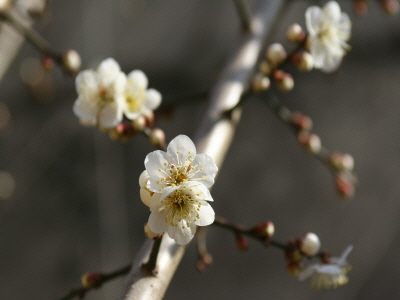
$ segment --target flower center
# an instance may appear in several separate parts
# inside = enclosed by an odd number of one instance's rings
[[[101,108],[105,107],[106,105],[114,101],[114,97],[111,95],[110,95],[108,91],[105,87],[101,86],[100,86],[98,95],[100,99],[98,106]]]
[[[134,112],[139,111],[143,105],[144,104],[145,96],[145,91],[143,88],[139,88],[135,93],[130,93],[126,96],[126,100],[129,111]]]
[[[172,226],[178,226],[179,222],[185,220],[187,227],[190,227],[191,223],[195,221],[200,218],[198,211],[200,210],[201,204],[199,200],[197,199],[200,194],[195,194],[192,189],[188,190],[177,190],[172,193],[167,197],[161,201],[162,205],[160,209],[161,214],[162,212],[167,211],[165,222],[169,223]],[[185,228],[185,224],[182,224],[182,228]]]

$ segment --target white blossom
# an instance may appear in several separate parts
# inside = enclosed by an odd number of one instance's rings
[[[302,281],[311,276],[311,287],[316,290],[334,288],[347,283],[348,281],[347,273],[351,268],[348,264],[346,260],[347,257],[352,250],[354,246],[348,246],[339,258],[334,257],[329,259],[329,263],[318,263],[312,264],[298,274],[298,279]]]
[[[170,192],[177,186],[191,182],[199,182],[208,188],[212,186],[214,182],[214,178],[218,170],[212,158],[205,154],[196,154],[196,147],[189,137],[183,135],[179,135],[170,142],[167,148],[167,152],[159,150],[149,153],[145,160],[145,166],[149,176],[147,187],[150,191],[157,193],[163,193],[165,189]]]
[[[78,93],[78,99],[74,102],[73,110],[83,124],[90,125],[99,125],[105,128],[110,128],[115,126],[122,121],[123,115],[124,94],[126,83],[126,75],[121,71],[117,62],[111,58],[102,61],[97,70],[85,70],[79,73],[76,79],[76,89]]]
[[[316,234],[312,233],[307,233],[303,239],[302,240],[300,247],[301,251],[305,254],[309,256],[312,256],[318,253],[321,244],[319,238]]]
[[[148,79],[146,75],[140,70],[134,70],[128,74],[127,78],[127,82],[125,92],[124,114],[127,118],[132,120],[144,113],[148,110],[154,110],[160,105],[162,97],[158,91],[154,89],[147,89],[148,83]]]
[[[348,15],[341,11],[339,4],[335,1],[328,1],[323,8],[312,6],[307,9],[305,14],[306,24],[308,30],[309,36],[308,40],[310,45],[310,52],[314,59],[314,67],[328,73],[335,71],[338,67],[349,46],[346,42],[349,40],[351,32],[351,22]]]
[[[174,239],[179,245],[185,245],[192,239],[196,231],[196,227],[209,225],[214,222],[215,216],[214,211],[207,201],[213,201],[210,192],[204,184],[197,182],[190,181],[183,184],[178,185],[166,190],[162,193],[155,193],[150,200],[150,209],[151,213],[148,222],[148,226],[152,232],[161,234],[167,232],[170,238]]]

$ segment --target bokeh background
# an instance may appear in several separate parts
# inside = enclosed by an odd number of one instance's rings
[[[295,91],[279,96],[287,106],[310,115],[314,121],[314,130],[328,149],[349,152],[354,156],[360,184],[353,201],[341,201],[336,195],[331,174],[327,168],[299,147],[292,132],[274,116],[262,102],[253,97],[244,105],[243,116],[234,141],[213,190],[215,212],[234,222],[247,225],[269,220],[276,224],[276,240],[285,241],[312,231],[320,236],[322,247],[337,255],[351,243],[355,247],[349,258],[353,268],[349,284],[334,290],[316,292],[309,289],[309,282],[300,282],[286,273],[282,251],[250,241],[250,249],[243,253],[236,250],[233,236],[221,229],[210,227],[208,237],[209,249],[215,259],[213,265],[202,275],[195,270],[196,254],[193,242],[189,247],[164,299],[400,299],[400,261],[398,257],[400,221],[400,133],[400,17],[386,15],[374,0],[367,15],[359,18],[352,10],[351,1],[340,1],[353,21],[352,49],[337,72],[328,76],[316,70],[309,73],[294,73]],[[0,100],[4,121],[10,111],[10,122],[0,130],[0,188],[3,192],[0,204],[0,289],[3,299],[56,299],[80,284],[80,275],[87,271],[111,271],[130,262],[144,241],[143,228],[150,212],[139,200],[138,176],[144,168],[143,159],[153,148],[144,137],[138,136],[128,143],[113,142],[97,129],[81,127],[71,109],[76,96],[74,81],[57,69],[44,74],[38,66],[39,53],[26,42],[0,84]],[[240,37],[240,26],[232,1],[162,1],[124,0],[74,1],[60,0],[51,2],[47,12],[35,26],[57,51],[72,48],[80,52],[85,67],[95,67],[103,58],[114,57],[126,73],[137,68],[146,71],[151,86],[161,91],[167,101],[203,92],[211,88]],[[169,140],[179,134],[192,135],[206,105],[205,100],[176,108],[172,114],[157,120],[157,125],[164,129]],[[294,21],[304,25],[304,11],[312,3],[324,4],[324,1],[288,1],[292,3],[280,17],[270,40],[282,42],[291,49],[285,38],[285,28]],[[123,278],[89,294],[86,299],[116,299],[123,285]],[[16,187],[10,197],[6,192],[14,182]]]

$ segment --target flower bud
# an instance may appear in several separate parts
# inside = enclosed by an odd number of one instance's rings
[[[292,90],[294,86],[294,82],[293,78],[290,74],[285,72],[281,70],[278,70],[274,72],[273,76],[278,88],[282,91],[288,92],[288,91]]]
[[[288,262],[286,269],[289,274],[293,276],[297,276],[300,272],[301,268],[299,263],[297,262]]]
[[[103,276],[101,273],[89,272],[87,273],[85,273],[81,278],[81,283],[84,288],[91,288],[100,286],[102,282],[101,281],[103,280]]]
[[[132,121],[132,125],[135,131],[138,132],[142,132],[146,126],[147,124],[146,118],[142,115],[139,116],[133,120]]]
[[[305,51],[304,52],[296,53],[293,55],[292,60],[293,64],[296,66],[299,71],[303,71],[304,72],[313,70],[314,64],[313,58],[311,54]]]
[[[309,152],[313,154],[317,154],[320,153],[322,147],[320,139],[316,134],[314,134],[304,131],[303,131],[298,134],[298,142]]]
[[[151,239],[156,240],[162,237],[162,234],[152,232],[148,225],[148,223],[146,223],[144,227],[144,232],[146,236],[146,237]]]
[[[118,134],[120,139],[123,141],[128,141],[134,136],[136,132],[131,122],[124,122],[122,123],[121,123],[116,126],[116,130]]]
[[[301,131],[306,130],[304,131],[309,131],[312,129],[313,123],[312,119],[310,117],[299,112],[293,112],[291,115],[291,120],[290,120],[293,126],[295,126],[297,130]]]
[[[47,56],[42,59],[42,64],[43,66],[46,71],[49,71],[53,69],[55,64],[54,60],[50,57]]]
[[[64,68],[68,71],[72,73],[76,73],[80,70],[81,64],[81,59],[79,53],[76,51],[71,49],[71,50],[66,51],[61,57]]]
[[[154,112],[151,110],[146,110],[146,111],[142,113],[142,114],[146,121],[146,127],[152,127],[154,123]]]
[[[271,72],[272,68],[270,64],[269,64],[267,60],[263,60],[262,62],[261,60],[259,67],[259,71],[263,74],[267,76],[269,76]]]
[[[253,90],[256,92],[261,92],[266,90],[270,88],[270,79],[262,74],[263,73],[258,73],[253,77],[252,84]]]
[[[332,153],[329,159],[330,164],[336,169],[339,170],[343,170],[352,171],[354,167],[354,160],[352,156],[350,154],[344,153],[334,152],[336,153]]]
[[[308,256],[313,256],[317,254],[320,248],[320,242],[319,238],[316,234],[312,233],[307,233],[301,242],[300,248],[303,253]]]
[[[368,11],[368,4],[366,0],[358,0],[354,1],[354,6],[353,6],[356,13],[356,14],[361,16],[366,15],[366,14]]]
[[[212,264],[213,258],[209,253],[202,253],[199,257],[196,263],[196,267],[199,272],[204,272],[208,266]]]
[[[299,43],[303,41],[305,37],[305,34],[302,28],[299,24],[295,23],[291,25],[290,25],[288,29],[287,28],[286,36],[288,40],[289,41],[295,43]]]
[[[287,55],[286,51],[282,45],[283,44],[277,43],[273,43],[275,44],[271,44],[267,49],[266,56],[269,62],[270,62],[275,65],[277,65],[281,63],[286,59]]]
[[[237,248],[241,251],[247,251],[249,246],[249,243],[247,238],[240,234],[236,234],[235,239],[236,237],[236,244]]]
[[[336,186],[337,192],[338,190],[339,195],[345,198],[353,197],[355,193],[354,179],[353,179],[346,173],[342,172],[338,174],[337,173],[335,180]]]
[[[159,128],[153,128],[149,135],[149,140],[151,144],[157,147],[163,147],[165,144],[165,134],[163,130]]]
[[[394,15],[398,13],[400,9],[400,5],[398,1],[396,0],[382,0],[381,3],[382,6],[387,13],[391,15]]]
[[[262,237],[271,238],[274,234],[275,230],[273,222],[269,221],[267,222],[266,222],[259,224],[256,225],[253,230],[259,235]]]

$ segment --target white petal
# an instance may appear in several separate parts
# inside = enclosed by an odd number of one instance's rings
[[[122,121],[122,112],[118,105],[114,102],[107,105],[100,111],[98,115],[99,123],[102,127],[106,128],[110,128],[114,127],[119,123]]]
[[[150,193],[147,189],[143,188],[141,188],[140,191],[140,197],[142,201],[146,206],[150,207],[150,203],[151,199],[152,198]]]
[[[201,200],[210,201],[214,201],[209,190],[204,184],[200,183],[201,184],[196,187],[199,188],[203,194],[203,197],[205,197]]]
[[[153,211],[150,215],[148,222],[148,225],[151,230],[152,231],[156,233],[162,233],[166,232],[169,226],[170,225],[166,222],[165,221],[165,217],[164,215],[157,212],[158,211]]]
[[[81,95],[75,102],[73,106],[73,111],[74,113],[79,119],[88,124],[96,124],[98,109],[97,105],[91,101],[84,100],[84,99]]]
[[[327,52],[324,58],[323,66],[321,68],[322,71],[326,73],[331,73],[337,70],[339,67],[342,60],[342,56],[337,55]]]
[[[145,104],[148,109],[153,110],[154,110],[160,105],[162,98],[161,94],[156,90],[154,89],[148,89],[146,92],[145,96],[146,100]]]
[[[341,17],[337,26],[338,30],[338,33],[341,39],[345,41],[348,41],[351,35],[351,25],[352,25],[349,17],[346,13],[342,13],[341,16]]]
[[[185,135],[179,135],[173,139],[169,144],[167,148],[167,152],[170,156],[175,164],[180,165],[185,165],[187,161],[186,160],[188,156],[196,156],[196,149],[194,144],[190,138]]]
[[[157,193],[154,193],[150,200],[150,204],[149,205],[150,211],[157,211],[157,213],[159,209],[162,205],[161,200],[161,194]]]
[[[320,7],[316,6],[312,6],[307,8],[305,15],[306,25],[308,31],[311,36],[318,34],[321,21],[322,17],[322,11]]]
[[[330,1],[326,3],[323,9],[323,10],[325,14],[325,18],[328,18],[328,20],[333,22],[337,22],[340,20],[341,14],[341,10],[339,4],[335,1]]]
[[[337,262],[337,264],[342,265],[346,264],[346,260],[348,255],[349,255],[353,248],[353,245],[349,245],[343,252]]]
[[[209,155],[203,154],[197,154],[192,164],[192,166],[196,166],[195,167],[194,171],[198,171],[195,176],[192,177],[192,179],[199,179],[204,177],[206,179],[204,179],[199,182],[203,183],[206,187],[211,187],[214,183],[214,179],[218,171],[218,169],[213,159]],[[200,163],[200,165],[196,164]],[[202,171],[199,169],[203,169]]]
[[[87,96],[90,95],[97,93],[98,89],[98,84],[96,79],[95,72],[92,70],[85,70],[81,72],[80,72],[76,78],[75,82],[77,93],[80,94]]]
[[[117,77],[120,73],[121,72],[119,64],[112,58],[109,58],[101,62],[97,70],[98,74],[98,78],[99,82],[105,86],[109,86]]]
[[[186,223],[183,219],[181,222],[179,222],[177,226],[169,226],[167,231],[169,236],[173,239],[174,239],[177,244],[181,245],[185,245],[190,242],[192,238],[193,238],[196,231],[196,227],[197,226],[192,223],[190,227],[187,227]]]
[[[344,273],[343,272],[342,268],[337,265],[333,264],[321,264],[316,267],[316,272],[321,273],[333,275],[340,274]]]
[[[183,187],[181,186],[169,186],[164,188],[162,193],[160,199],[161,200],[165,199],[166,197],[175,191],[175,190],[180,189]]]
[[[145,167],[150,177],[147,187],[154,192],[159,192],[162,187],[162,183],[161,179],[166,177],[166,174],[159,170],[164,170],[168,162],[169,157],[164,151],[158,150],[150,153],[146,156],[145,161]]]
[[[200,217],[199,219],[195,221],[195,224],[199,226],[205,226],[209,225],[213,223],[215,219],[215,213],[211,206],[206,202],[204,202],[201,206],[199,212]]]
[[[128,80],[131,82],[133,82],[144,90],[147,89],[148,83],[148,79],[144,72],[140,70],[132,70],[128,75]]]
[[[145,187],[146,184],[148,179],[150,178],[147,171],[148,170],[144,170],[141,174],[139,178],[139,184],[141,188]]]
[[[297,276],[300,281],[302,281],[306,279],[312,275],[316,270],[317,265],[315,264],[308,266],[307,268],[299,273],[298,276]]]
[[[127,82],[126,76],[124,73],[120,72],[119,72],[114,81],[112,85],[113,91],[113,93],[115,96],[124,94]]]

